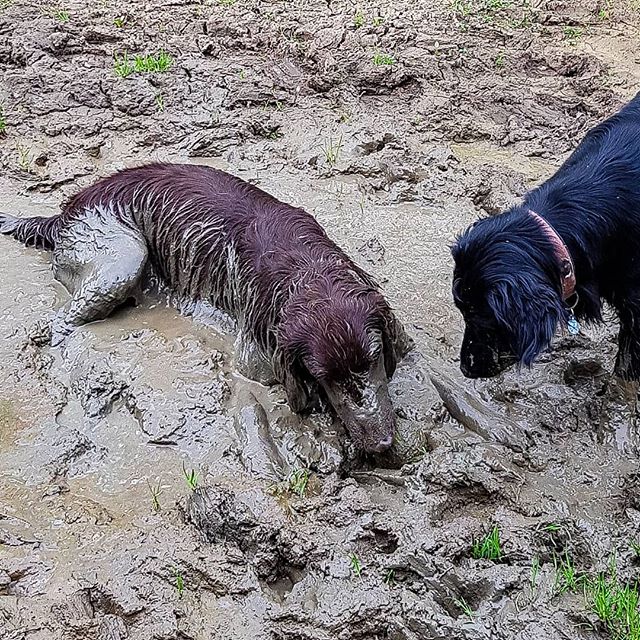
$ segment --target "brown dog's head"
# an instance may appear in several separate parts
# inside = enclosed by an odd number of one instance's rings
[[[305,304],[290,305],[280,327],[279,342],[285,364],[282,376],[292,410],[299,411],[307,407],[313,388],[320,388],[358,446],[367,452],[380,452],[389,448],[393,442],[396,420],[389,396],[387,384],[395,369],[397,361],[396,321],[384,298],[377,292],[367,292],[360,295],[335,295],[329,298],[307,300]]]

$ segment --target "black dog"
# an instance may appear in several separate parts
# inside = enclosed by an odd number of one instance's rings
[[[640,98],[639,94],[618,113],[592,130],[554,176],[525,196],[523,204],[495,217],[484,219],[474,224],[458,239],[452,250],[455,262],[453,297],[464,318],[466,326],[461,352],[461,371],[470,378],[494,376],[515,362],[529,366],[549,344],[559,323],[569,323],[569,330],[576,330],[576,318],[598,322],[602,320],[602,302],[606,301],[616,309],[620,320],[619,347],[615,369],[617,375],[630,380],[640,380]]]

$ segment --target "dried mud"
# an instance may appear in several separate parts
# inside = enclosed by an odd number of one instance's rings
[[[0,637],[7,640],[386,639],[390,640],[596,638],[607,635],[577,595],[556,593],[554,558],[571,556],[580,570],[600,571],[615,552],[620,577],[636,580],[639,569],[629,543],[640,536],[637,393],[611,379],[616,321],[572,339],[561,336],[534,369],[482,382],[463,381],[456,365],[462,325],[449,300],[451,262],[447,251],[454,234],[481,215],[494,214],[555,169],[585,131],[640,89],[637,2],[400,1],[394,3],[297,0],[66,2],[63,8],[12,0],[0,2],[0,99],[7,130],[0,138],[0,209],[19,214],[53,213],[65,197],[109,170],[155,159],[202,162],[225,168],[314,213],[335,239],[378,278],[419,347],[400,367],[390,387],[400,423],[397,441],[390,455],[363,460],[327,415],[301,420],[289,413],[280,388],[267,389],[234,374],[231,323],[209,308],[175,309],[159,296],[76,332],[62,350],[43,347],[43,321],[67,296],[53,283],[46,255],[0,241]],[[174,60],[168,72],[117,77],[113,56],[156,53],[164,49]],[[500,529],[504,553],[500,562],[471,559],[471,543],[496,523]],[[286,478],[303,468],[311,471],[304,496],[297,495]],[[190,490],[183,475],[196,471],[198,487]]]

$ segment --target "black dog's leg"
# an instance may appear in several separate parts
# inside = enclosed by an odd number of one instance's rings
[[[640,381],[640,298],[633,297],[626,300],[618,309],[618,313],[620,322],[619,345],[615,368],[615,374],[625,380],[634,381]]]

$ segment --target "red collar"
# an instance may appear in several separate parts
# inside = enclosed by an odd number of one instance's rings
[[[565,302],[575,294],[576,286],[576,280],[574,264],[568,249],[560,236],[550,224],[534,211],[530,210],[528,212],[539,225],[543,233],[554,249],[554,253],[560,267],[562,296]]]

